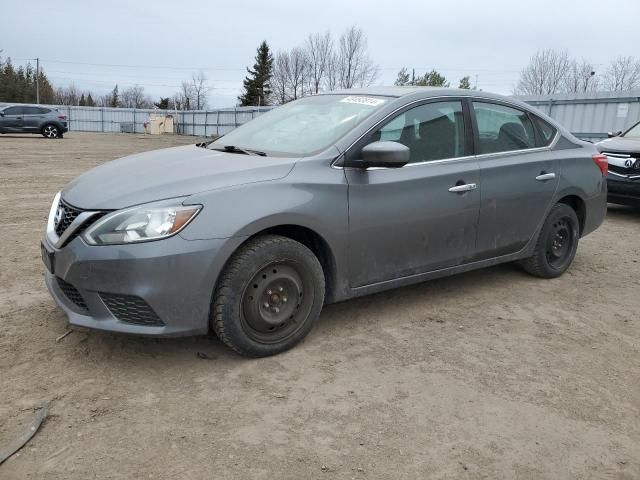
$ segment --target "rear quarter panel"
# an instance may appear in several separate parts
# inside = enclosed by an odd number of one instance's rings
[[[583,227],[582,236],[590,233],[601,225],[606,215],[607,206],[606,201],[606,177],[603,177],[600,170],[591,157],[598,153],[596,147],[589,143],[579,141],[575,148],[566,148],[556,151],[562,163],[562,173],[557,192],[557,200],[570,195],[576,195],[585,202],[585,219]]]

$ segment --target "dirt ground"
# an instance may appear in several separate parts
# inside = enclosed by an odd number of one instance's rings
[[[93,479],[129,478],[190,479],[306,479],[310,478],[441,479],[640,479],[640,211],[612,206],[604,226],[581,242],[574,265],[564,277],[551,281],[533,278],[509,264],[326,307],[317,328],[296,349],[269,359],[247,360],[232,353],[214,338],[145,339],[95,332],[75,331],[57,343],[55,339],[67,330],[65,317],[47,295],[38,244],[53,195],[76,175],[100,163],[133,152],[195,142],[195,138],[70,133],[61,141],[39,137],[0,135],[0,450],[25,431],[39,406],[50,403],[49,417],[26,447],[0,466],[0,478]]]

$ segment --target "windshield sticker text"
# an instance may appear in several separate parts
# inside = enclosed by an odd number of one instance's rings
[[[384,99],[368,97],[354,96],[349,96],[339,101],[346,103],[351,103],[364,105],[376,107],[385,102]]]

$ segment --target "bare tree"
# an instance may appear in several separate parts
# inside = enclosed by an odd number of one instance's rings
[[[182,81],[180,90],[175,94],[175,104],[177,109],[186,110],[190,110],[195,102],[193,101],[194,95],[192,84],[186,81]]]
[[[145,106],[145,102],[144,87],[136,84],[135,86],[123,90],[120,96],[120,100],[123,107],[130,108],[142,108]]]
[[[584,59],[579,61],[575,60],[570,61],[565,76],[563,90],[569,93],[589,92],[596,91],[599,85],[599,79],[596,75],[595,67],[592,63]]]
[[[206,108],[207,102],[207,96],[211,88],[208,84],[208,79],[201,69],[197,74],[193,73],[191,82],[192,102],[192,108],[199,110]]]
[[[78,105],[80,97],[80,92],[75,85],[76,84],[71,83],[68,87],[59,87],[55,89],[54,96],[54,102],[59,105]]]
[[[324,79],[333,48],[333,41],[328,30],[325,34],[316,33],[308,35],[305,46],[305,50],[308,66],[307,71],[311,89],[311,93],[319,93],[322,83]]]
[[[567,51],[559,51],[548,49],[539,51],[531,58],[529,63],[521,73],[519,81],[515,93],[529,95],[537,95],[557,93],[561,91],[564,83],[567,71],[570,65],[569,57]]]
[[[289,82],[290,74],[289,53],[285,51],[281,51],[276,54],[273,65],[272,77],[270,81],[272,90],[272,102],[277,105],[281,105],[289,101]]]
[[[307,66],[307,61],[305,51],[301,48],[298,47],[291,50],[289,57],[288,82],[289,88],[289,99],[294,100],[304,96],[305,74],[305,69]]]
[[[367,86],[371,84],[378,75],[378,68],[371,60],[367,51],[367,40],[362,30],[356,26],[352,26],[345,31],[341,36],[339,41],[338,60],[338,64],[340,84],[341,88],[352,88],[356,86]]]
[[[332,50],[328,56],[326,68],[325,73],[324,85],[327,90],[331,91],[337,89],[340,83],[340,75],[339,60],[338,56],[336,52]]]
[[[640,88],[640,60],[630,56],[627,57],[621,56],[612,61],[607,70],[604,76],[604,85],[607,90],[614,91],[623,91]]]

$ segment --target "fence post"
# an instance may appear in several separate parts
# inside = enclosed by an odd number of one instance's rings
[[[72,122],[71,113],[71,106],[67,107],[68,112],[67,118],[68,116],[68,130],[71,131],[72,129],[71,120]]]
[[[237,128],[238,124],[237,123],[237,107],[234,107],[234,129]]]
[[[104,128],[104,108],[101,108],[100,111],[101,115],[100,113],[101,130],[104,134],[105,129]]]
[[[216,113],[216,136],[218,137],[220,136],[219,132],[220,122],[220,110],[218,109]]]
[[[547,114],[548,116],[553,118],[551,114],[552,112],[553,100],[554,99],[550,98],[547,105],[548,109]]]
[[[136,110],[134,107],[133,112],[133,131],[132,133],[136,134]]]
[[[208,111],[209,110],[205,111],[204,132],[204,137],[208,136],[207,135],[207,127],[208,115]]]

